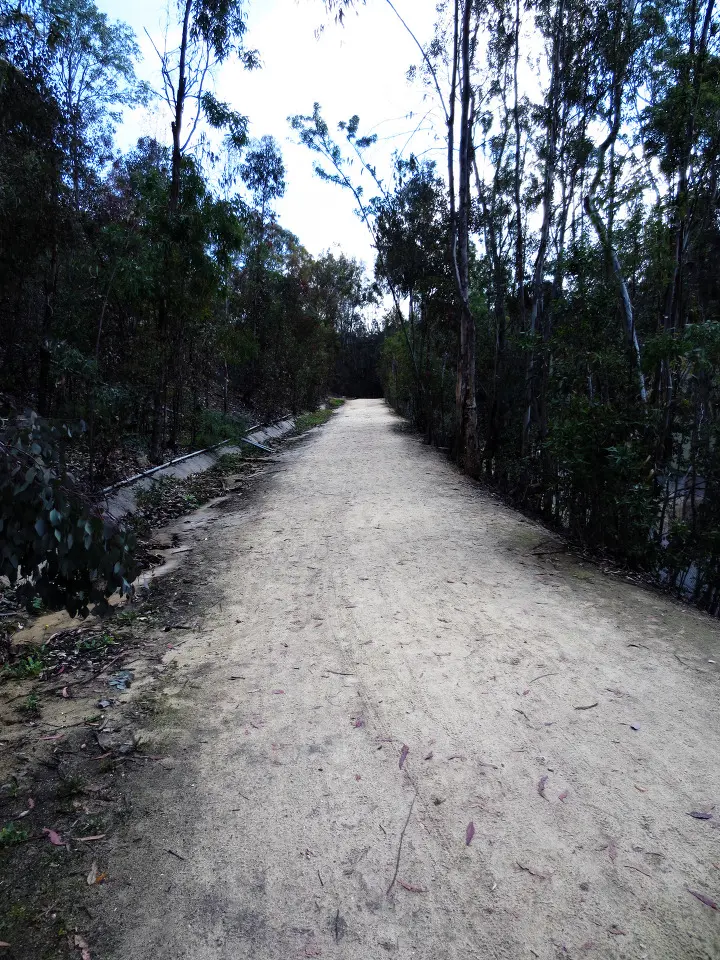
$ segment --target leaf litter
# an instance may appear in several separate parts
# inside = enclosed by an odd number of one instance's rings
[[[712,899],[704,894],[700,892],[687,888],[689,893],[698,900],[705,905],[714,910],[718,911],[718,906],[717,902]]]
[[[418,886],[413,884],[407,883],[401,879],[397,878],[396,882],[404,889],[409,892],[416,893],[424,893],[428,892],[426,888]]]

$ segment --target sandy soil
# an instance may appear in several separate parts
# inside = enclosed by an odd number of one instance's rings
[[[523,958],[720,958],[720,913],[689,892],[720,901],[719,627],[717,623],[568,558],[547,531],[495,501],[411,435],[380,401],[354,401],[307,440],[289,447],[249,508],[228,512],[205,546],[207,568],[219,591],[199,634],[171,655],[177,667],[157,735],[174,759],[154,767],[134,805],[129,836],[112,863],[113,883],[98,889],[98,909],[122,960],[291,960],[308,957]]]

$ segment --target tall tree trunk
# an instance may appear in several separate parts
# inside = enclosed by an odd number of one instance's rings
[[[465,0],[463,11],[461,36],[460,103],[461,108],[458,176],[457,243],[455,260],[457,289],[460,300],[460,336],[456,394],[456,405],[458,462],[470,473],[478,473],[478,450],[476,390],[476,342],[474,318],[470,309],[469,248],[470,213],[470,174],[472,162],[472,130],[473,120],[471,108],[472,87],[471,78],[470,33],[472,0]]]
[[[622,96],[622,76],[616,76],[614,80],[612,126],[608,136],[599,147],[596,173],[584,199],[584,207],[592,223],[602,247],[610,260],[620,293],[620,301],[626,336],[632,353],[636,374],[639,394],[643,403],[647,403],[647,395],[641,363],[641,353],[634,321],[633,309],[626,281],[624,277],[617,253],[611,241],[607,227],[603,222],[595,204],[594,197],[603,176],[607,152],[615,142],[620,131]]]
[[[185,6],[181,38],[178,82],[175,99],[175,117],[171,124],[173,142],[170,202],[170,211],[173,215],[177,210],[180,191],[180,177],[182,154],[181,136],[184,106],[186,94],[186,66],[189,37],[189,28],[192,5],[192,0],[185,0]]]
[[[518,80],[520,23],[521,23],[520,0],[516,0],[514,43],[513,81],[514,103],[513,113],[515,137],[514,192],[516,230],[515,251],[515,281],[519,315],[520,330],[525,330],[524,254],[524,241],[521,196],[521,185],[522,177]]]
[[[532,284],[533,296],[529,328],[532,337],[537,333],[543,307],[543,294],[545,263],[547,256],[552,218],[557,152],[558,120],[558,90],[560,83],[561,48],[563,37],[564,0],[558,0],[553,31],[551,74],[548,98],[548,118],[546,126],[546,153],[544,169],[542,203],[543,214],[541,226],[539,244],[534,267]],[[522,435],[522,454],[527,455],[529,451],[530,427],[537,403],[536,392],[536,355],[532,347],[528,365],[526,384],[526,403]]]
[[[40,346],[40,355],[38,396],[37,400],[38,412],[43,416],[47,417],[50,412],[51,382],[51,352],[50,339],[53,323],[55,294],[57,289],[58,267],[58,245],[55,240],[52,249],[50,267],[45,279],[42,330],[42,342]]]
[[[668,290],[664,320],[665,330],[672,330],[683,325],[681,313],[683,297],[684,269],[687,256],[688,224],[688,203],[689,181],[698,102],[715,0],[708,0],[700,36],[696,43],[696,20],[694,4],[688,55],[689,59],[688,69],[692,71],[692,95],[691,108],[687,111],[683,155],[679,165],[678,182],[674,212],[675,228],[674,259],[672,277]],[[685,81],[689,84],[691,78],[687,77]]]

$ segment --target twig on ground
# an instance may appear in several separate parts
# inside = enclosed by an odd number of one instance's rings
[[[416,792],[411,802],[407,817],[401,832],[398,845],[395,867],[392,879],[386,891],[386,896],[389,895],[395,883],[398,874],[401,857],[402,846],[406,830],[410,821],[414,806],[417,799],[417,792]]]

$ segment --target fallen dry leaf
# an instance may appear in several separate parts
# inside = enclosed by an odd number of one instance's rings
[[[713,900],[709,897],[699,892],[693,890],[687,887],[689,893],[705,905],[709,907],[714,910],[718,910],[718,904]]]
[[[105,838],[106,834],[102,834],[100,835],[95,835],[79,837],[78,836],[77,840],[87,842],[97,841]]]
[[[609,857],[612,862],[616,861],[617,853],[617,849],[616,844],[612,841],[610,841],[607,848]]]
[[[399,768],[402,769],[409,752],[409,748],[407,745],[403,745],[400,755],[399,760]]]
[[[712,819],[712,814],[708,812],[700,811],[691,811],[688,815],[696,819],[703,820],[708,820]]]
[[[470,821],[467,827],[466,832],[466,846],[470,845],[475,834],[475,829],[473,821]]]
[[[90,871],[87,876],[86,881],[89,886],[97,885],[99,872],[97,862],[93,862]]]
[[[0,948],[7,948],[12,947],[10,943],[4,941],[0,941]]]
[[[548,780],[548,776],[544,774],[540,779],[537,786],[537,792],[542,798],[547,800],[547,798],[544,791]]]
[[[558,798],[561,802],[562,801],[566,800],[569,795],[569,790],[565,789],[559,794]]]
[[[422,887],[407,883],[397,877],[397,882],[401,887],[407,891],[415,893],[423,893],[427,892],[427,889]]]
[[[56,846],[63,846],[64,842],[60,836],[56,831],[47,828],[43,828],[43,834],[47,835],[48,839],[50,843]]]

